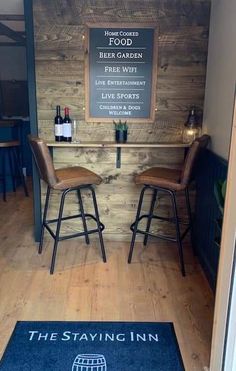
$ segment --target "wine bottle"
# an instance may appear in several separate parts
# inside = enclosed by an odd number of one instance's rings
[[[61,116],[60,110],[60,106],[58,104],[56,107],[56,115],[54,121],[54,125],[55,141],[59,142],[63,141],[63,120]]]
[[[72,137],[71,120],[69,114],[69,108],[67,107],[65,107],[64,112],[65,110],[65,115],[63,121],[63,140],[67,142],[71,142],[72,141]]]

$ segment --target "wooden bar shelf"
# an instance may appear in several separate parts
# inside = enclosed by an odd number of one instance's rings
[[[96,148],[117,148],[116,161],[116,168],[121,168],[121,148],[185,148],[185,149],[189,147],[189,144],[178,142],[149,142],[151,143],[136,142],[120,143],[104,141],[105,142],[69,142],[71,143],[66,142],[62,142],[48,141],[47,144],[51,149],[56,148],[87,148],[91,147]]]
[[[170,147],[177,148],[185,148],[189,147],[189,144],[179,142],[174,143],[168,142],[150,142],[150,143],[136,142],[120,143],[104,141],[106,142],[70,142],[72,143],[65,142],[61,142],[49,141],[48,140],[47,145],[51,147],[88,147],[109,148],[145,148],[143,147],[152,148],[172,148]]]

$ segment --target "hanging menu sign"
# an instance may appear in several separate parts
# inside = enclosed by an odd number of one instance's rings
[[[101,27],[99,24],[88,25],[87,34],[86,52],[87,56],[86,61],[86,120],[91,122],[119,120],[131,122],[134,121],[146,121],[150,122],[154,121],[155,109],[155,100],[157,69],[157,40],[156,29],[154,26],[131,24],[114,24],[104,27],[104,22]]]

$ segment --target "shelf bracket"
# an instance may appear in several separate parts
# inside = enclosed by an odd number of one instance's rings
[[[121,168],[121,147],[117,147],[116,158],[116,168]]]

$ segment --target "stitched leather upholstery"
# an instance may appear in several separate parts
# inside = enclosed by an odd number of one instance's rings
[[[39,173],[41,179],[43,179],[51,188],[59,190],[64,190],[70,188],[76,187],[81,185],[96,184],[96,185],[101,184],[102,178],[93,172],[85,168],[77,166],[59,169],[55,170],[54,167],[50,152],[45,142],[41,139],[37,137],[29,136],[29,141],[33,154]]]
[[[197,158],[202,149],[206,148],[210,140],[210,136],[209,136],[205,134],[199,138],[196,139],[192,144],[187,154],[182,171],[180,183],[186,186],[189,182],[191,178],[193,168]]]
[[[173,190],[180,190],[181,188],[180,180],[181,174],[181,170],[172,169],[159,167],[153,167],[143,172],[135,177],[135,183],[138,184],[142,184],[158,186],[164,188],[169,188]]]
[[[208,135],[204,135],[201,137],[196,139],[192,144],[189,150],[184,163],[182,170],[173,169],[158,167],[154,167],[147,170],[136,176],[135,177],[135,184],[141,184],[152,185],[157,186],[175,191],[177,191],[185,189],[189,182],[191,178],[193,167],[197,157],[201,149],[205,148],[209,142],[210,138]]]
[[[80,185],[94,184],[98,185],[102,182],[102,178],[93,172],[85,168],[77,166],[74,167],[64,168],[56,170],[56,174],[58,181],[54,186],[54,189],[57,189],[62,190]]]

